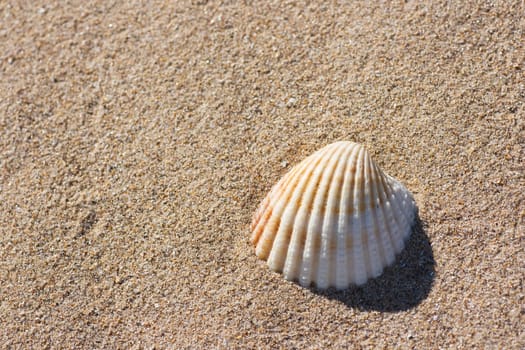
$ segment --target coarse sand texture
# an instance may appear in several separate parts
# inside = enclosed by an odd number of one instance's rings
[[[381,349],[525,349],[525,297],[525,3],[521,1],[419,1],[347,2],[182,0],[178,1],[13,1],[0,1],[0,349],[339,349],[358,348]],[[368,237],[367,221],[351,221],[361,234],[355,236],[373,247],[373,253],[351,255],[363,269],[334,270],[327,254],[308,260],[304,277],[294,274],[297,254],[283,260],[278,251],[268,256],[292,282],[268,268],[251,241],[253,216],[274,185],[297,165],[323,147],[345,139],[363,145],[376,167],[405,187],[419,210],[403,248],[390,255],[378,228]],[[316,280],[319,270],[328,271],[329,279]]]

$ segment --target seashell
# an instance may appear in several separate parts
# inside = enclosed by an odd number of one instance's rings
[[[410,192],[399,182],[382,171],[373,161],[364,147],[358,143],[342,141],[331,144],[316,152],[291,169],[272,189],[256,211],[251,226],[251,241],[255,246],[256,255],[266,261],[271,270],[281,272],[287,280],[298,280],[301,285],[308,286],[313,283],[320,289],[331,287],[342,289],[348,288],[351,284],[362,285],[369,279],[379,276],[385,267],[393,263],[397,254],[401,252],[416,220],[417,208]]]

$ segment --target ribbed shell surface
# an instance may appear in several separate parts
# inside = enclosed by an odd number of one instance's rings
[[[308,286],[313,282],[320,289],[332,287],[344,289],[352,284],[361,285],[370,278],[379,276],[385,267],[393,263],[396,255],[404,248],[405,241],[410,234],[416,216],[417,208],[409,191],[400,183],[380,170],[362,145],[351,142],[336,142],[316,152],[291,169],[272,189],[255,213],[251,227],[251,242],[255,245],[257,257],[266,260],[271,269],[280,272],[289,280],[298,280],[301,285]]]

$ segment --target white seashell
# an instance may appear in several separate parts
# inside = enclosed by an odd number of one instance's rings
[[[332,286],[340,289],[348,288],[351,284],[362,285],[370,278],[379,276],[385,267],[393,263],[397,254],[403,249],[416,218],[417,208],[410,192],[400,183],[380,170],[362,145],[351,142],[337,142],[323,148],[296,165],[275,185],[256,211],[251,227],[251,242],[256,246],[256,255],[266,261],[271,269],[280,272],[289,280],[298,280],[301,285],[308,286],[313,282],[320,290]]]

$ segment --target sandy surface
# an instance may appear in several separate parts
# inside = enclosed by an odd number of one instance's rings
[[[524,348],[525,204],[525,8],[523,1],[466,3],[459,5],[402,3],[380,5],[265,1],[250,3],[199,1],[149,2],[76,1],[3,1],[0,6],[0,348],[312,348]],[[364,143],[378,164],[412,190],[419,206],[421,223],[395,265],[363,288],[322,292],[285,281],[256,258],[248,240],[251,215],[270,188],[289,168],[314,151],[338,139]]]

